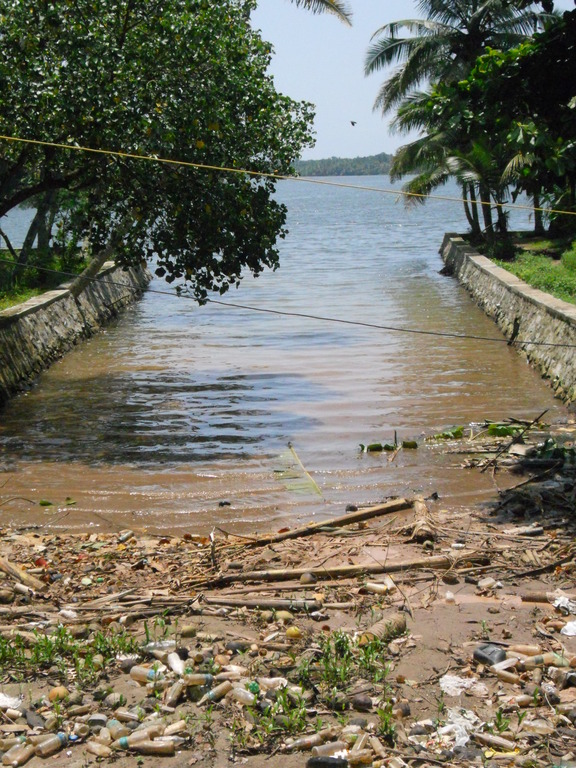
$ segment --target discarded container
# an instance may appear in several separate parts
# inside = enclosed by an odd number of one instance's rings
[[[164,674],[156,669],[139,666],[133,666],[130,671],[130,677],[135,680],[141,683],[146,683],[159,681],[164,679]]]
[[[556,668],[552,667],[548,669],[548,675],[554,682],[559,689],[562,690],[568,687],[576,687],[576,672],[574,672],[569,668]]]
[[[210,674],[190,673],[183,676],[183,680],[187,687],[198,686],[211,686],[215,678]]]
[[[124,750],[132,748],[136,743],[149,740],[163,734],[164,730],[164,725],[160,723],[156,723],[133,731],[130,735],[123,737],[115,741],[111,745],[112,749],[122,749]]]
[[[351,750],[347,755],[348,766],[359,765],[372,765],[374,757],[374,755],[371,749],[362,749],[358,750]]]
[[[522,679],[517,675],[513,673],[506,670],[496,669],[492,666],[491,669],[500,680],[513,684],[522,684]]]
[[[130,748],[140,754],[147,755],[154,755],[171,756],[175,754],[176,746],[173,741],[146,740],[137,742],[131,745]]]
[[[23,744],[19,743],[11,748],[2,755],[2,765],[7,766],[12,766],[15,768],[24,764],[35,755],[35,745],[31,744]]]
[[[342,751],[347,749],[347,744],[343,741],[333,741],[335,742],[330,742],[320,745],[312,747],[312,756],[331,756],[338,752]]]
[[[183,675],[185,673],[186,665],[184,660],[175,652],[170,652],[167,657],[166,662],[172,671],[179,675]]]
[[[229,698],[232,698],[242,704],[248,706],[254,706],[257,700],[257,696],[253,693],[245,688],[239,687],[233,687],[229,694],[228,693]]]
[[[115,718],[123,722],[139,722],[141,718],[138,712],[121,707],[115,711]]]
[[[535,656],[540,655],[542,651],[541,647],[536,645],[520,644],[516,644],[508,646],[508,651],[520,653],[526,656]]]
[[[198,703],[200,705],[204,703],[209,702],[217,701],[224,697],[228,692],[232,690],[233,686],[230,681],[225,681],[207,693],[202,697]]]
[[[499,646],[490,643],[486,643],[479,646],[474,650],[473,655],[474,660],[487,666],[491,666],[505,660],[506,658],[506,651]]]
[[[527,670],[532,669],[538,666],[545,666],[566,667],[570,666],[569,658],[565,657],[553,652],[549,652],[535,656],[531,656],[521,661],[520,666]]]
[[[555,726],[548,721],[540,718],[529,721],[524,720],[521,727],[523,732],[540,735],[550,735],[555,732]]]
[[[164,729],[163,737],[172,736],[180,733],[186,729],[187,725],[185,720],[180,720],[170,724]]]
[[[56,752],[65,747],[68,743],[68,737],[66,733],[61,732],[48,736],[48,737],[35,746],[35,754],[41,757],[46,757]]]
[[[95,741],[90,741],[85,744],[85,748],[87,752],[96,756],[105,758],[110,756],[114,753],[111,748],[105,745]]]
[[[111,719],[107,721],[106,726],[110,734],[112,740],[116,740],[129,735],[132,733],[131,729],[116,719]]]
[[[187,687],[186,682],[182,679],[175,682],[170,688],[165,691],[164,700],[165,705],[169,707],[175,707],[182,697]]]
[[[330,727],[321,730],[313,734],[299,738],[289,743],[286,747],[288,751],[306,751],[311,749],[315,746],[318,746],[332,739],[336,738],[339,729],[334,727]]]

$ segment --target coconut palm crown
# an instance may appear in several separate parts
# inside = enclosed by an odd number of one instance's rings
[[[508,0],[419,0],[417,8],[425,18],[401,20],[383,25],[374,34],[365,59],[365,74],[370,74],[397,62],[402,63],[380,87],[374,107],[386,113],[400,102],[408,94],[426,81],[449,80],[467,75],[478,56],[489,48],[508,49],[518,44],[551,16],[532,7],[521,8],[522,3],[512,3]],[[399,37],[400,30],[408,31],[409,36]]]

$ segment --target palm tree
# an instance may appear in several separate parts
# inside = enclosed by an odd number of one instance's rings
[[[351,25],[351,12],[346,3],[339,0],[291,0],[297,6],[302,6],[314,13],[320,13],[327,12],[335,15],[346,24]]]
[[[366,53],[365,74],[370,74],[397,62],[404,62],[381,86],[374,107],[385,113],[399,103],[408,94],[426,81],[435,82],[461,78],[469,72],[477,58],[489,48],[506,49],[516,46],[551,16],[506,0],[419,0],[418,8],[426,18],[401,20],[381,26],[372,37],[373,42]],[[410,36],[399,37],[400,30],[406,30]]]

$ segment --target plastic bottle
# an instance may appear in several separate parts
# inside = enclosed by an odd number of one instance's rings
[[[124,722],[139,722],[140,718],[138,713],[130,710],[124,707],[119,707],[115,712],[115,716],[119,721]]]
[[[122,737],[111,744],[112,749],[131,749],[136,744],[142,741],[146,741],[162,735],[164,731],[164,727],[161,723],[158,723],[134,730],[130,735]]]
[[[167,657],[166,662],[172,671],[179,675],[183,675],[185,671],[186,666],[184,660],[175,652],[170,652]]]
[[[138,682],[143,683],[155,682],[164,679],[164,674],[156,669],[139,666],[133,666],[130,671],[130,677]]]
[[[496,669],[492,668],[498,678],[503,681],[513,684],[521,684],[522,680],[519,676],[513,673],[506,670]]]
[[[225,681],[210,691],[202,697],[198,703],[200,705],[206,702],[218,701],[225,696],[228,692],[232,690],[233,686],[230,681]]]
[[[523,660],[521,666],[525,669],[533,669],[537,666],[547,666],[549,665],[557,667],[569,667],[569,660],[565,657],[553,652],[548,652],[543,654],[535,656],[531,656]]]
[[[185,730],[186,730],[187,724],[185,720],[179,720],[179,721],[169,724],[164,730],[163,736],[170,736],[178,734]]]
[[[140,754],[149,755],[157,755],[170,756],[175,754],[176,746],[173,741],[144,740],[136,743],[131,746],[132,749]]]
[[[88,741],[85,746],[86,751],[98,757],[103,757],[103,758],[111,756],[113,753],[112,749],[108,746],[98,742],[94,741]]]
[[[165,692],[164,697],[164,702],[166,706],[171,707],[175,707],[178,703],[187,687],[185,680],[178,680]]]
[[[198,686],[211,686],[214,680],[212,674],[190,673],[188,674],[184,674],[183,679],[187,687]]]
[[[33,744],[19,743],[10,748],[10,749],[2,755],[2,764],[5,766],[12,766],[15,768],[25,764],[35,753],[35,747]]]
[[[344,741],[335,741],[324,744],[312,747],[312,756],[331,756],[340,751],[347,750],[348,746]]]
[[[131,729],[129,728],[118,720],[114,718],[107,720],[106,727],[110,734],[112,740],[117,740],[132,733]]]
[[[35,746],[35,754],[41,757],[46,757],[60,750],[68,744],[68,738],[67,733],[59,732],[48,737]]]
[[[229,697],[235,700],[244,705],[252,706],[256,703],[257,697],[255,694],[245,688],[239,687],[233,687],[229,693]]]
[[[358,765],[372,765],[374,757],[374,755],[371,749],[361,749],[359,750],[353,750],[347,753],[347,759],[349,766]]]
[[[289,751],[306,751],[322,744],[323,740],[319,733],[317,733],[300,738],[293,741],[286,746]]]

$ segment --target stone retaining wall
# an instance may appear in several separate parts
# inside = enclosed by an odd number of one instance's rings
[[[555,298],[530,286],[509,272],[497,266],[466,243],[462,237],[450,233],[445,235],[441,250],[441,255],[448,269],[472,295],[479,306],[496,321],[506,337],[512,341],[517,339],[516,347],[539,369],[543,377],[547,379],[558,397],[568,402],[576,401],[576,349],[562,346],[546,346],[546,344],[567,344],[576,345],[576,306]],[[522,343],[524,339],[544,345]]]
[[[70,293],[68,284],[0,312],[0,405],[32,382],[40,372],[61,356],[80,340],[91,336],[143,293],[151,277],[147,269],[130,269],[125,271],[108,261],[95,279],[76,300]]]

